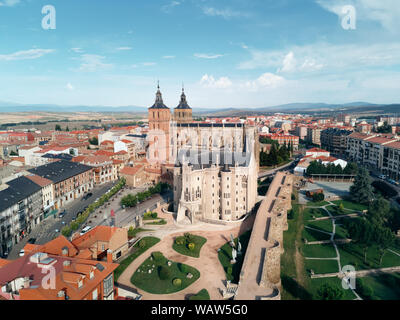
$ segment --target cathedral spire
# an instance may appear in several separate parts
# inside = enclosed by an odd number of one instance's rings
[[[155,102],[153,106],[150,108],[169,108],[163,104],[162,94],[160,90],[159,80],[157,84],[157,89]]]

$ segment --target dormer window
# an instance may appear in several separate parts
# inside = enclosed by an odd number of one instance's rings
[[[78,288],[82,288],[83,286],[83,280],[79,280],[78,284]]]
[[[90,279],[93,279],[94,277],[94,271],[91,271],[90,274]]]

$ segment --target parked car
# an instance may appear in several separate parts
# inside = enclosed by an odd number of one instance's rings
[[[87,226],[83,228],[80,234],[81,235],[83,235],[92,229],[92,228],[93,227]]]
[[[22,257],[23,257],[25,253],[24,249],[22,249],[21,251],[20,249],[19,256]]]
[[[59,218],[63,218],[65,216],[66,212],[65,208],[63,211],[59,213]]]
[[[31,244],[34,244],[36,242],[36,238],[30,238],[27,242]]]
[[[379,179],[385,180],[386,179],[386,175],[382,175],[384,174],[380,175],[379,174]]]
[[[83,199],[86,200],[90,198],[92,195],[93,197],[93,193],[90,192],[88,193],[85,195],[84,195]]]

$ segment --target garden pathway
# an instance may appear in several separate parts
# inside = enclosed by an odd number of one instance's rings
[[[254,216],[251,216],[244,221],[241,226],[221,226],[206,224],[202,224],[186,226],[177,226],[173,224],[173,216],[159,212],[159,216],[167,219],[168,223],[166,226],[159,226],[158,230],[151,232],[143,232],[140,236],[154,236],[158,237],[162,240],[132,262],[120,276],[117,282],[137,290],[142,296],[142,300],[184,300],[190,295],[196,294],[203,289],[207,289],[210,295],[210,300],[222,300],[220,289],[224,288],[224,282],[226,278],[225,272],[218,258],[218,249],[223,245],[229,241],[231,233],[235,237],[251,229],[254,221]],[[153,251],[159,251],[163,253],[166,258],[172,261],[187,264],[197,269],[201,274],[200,278],[187,288],[177,293],[160,295],[148,293],[134,286],[130,280],[132,275],[137,269],[150,255]],[[207,238],[207,242],[203,246],[200,253],[200,258],[195,258],[179,254],[172,247],[174,239],[178,236],[183,235],[184,231]]]

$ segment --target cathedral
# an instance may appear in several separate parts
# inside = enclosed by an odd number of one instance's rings
[[[192,223],[199,221],[209,222],[236,221],[245,217],[253,208],[256,202],[257,193],[258,155],[258,135],[257,128],[240,123],[219,124],[193,121],[192,113],[183,88],[178,106],[174,110],[173,115],[168,107],[164,104],[159,86],[158,86],[155,103],[148,109],[149,127],[148,139],[149,143],[148,161],[159,166],[172,168],[173,178],[174,210],[177,214],[177,222],[188,220]]]

